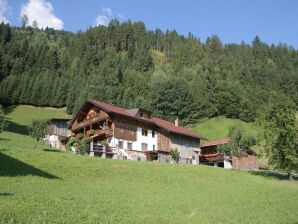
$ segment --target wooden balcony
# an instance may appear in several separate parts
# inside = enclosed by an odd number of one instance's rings
[[[204,154],[199,157],[200,163],[208,163],[219,162],[223,162],[224,160],[224,156],[218,153],[213,153],[215,154]]]
[[[105,136],[106,138],[114,136],[113,135],[113,130],[109,128],[104,128],[100,130],[96,130],[92,135],[91,133],[90,137],[93,138],[101,136]]]
[[[106,118],[98,117],[100,116],[96,116],[92,118],[81,122],[79,123],[74,123],[72,127],[72,130],[76,130],[84,128],[84,127],[92,125],[92,124],[106,120]]]

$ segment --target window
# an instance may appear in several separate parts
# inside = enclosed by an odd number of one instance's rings
[[[146,143],[142,143],[142,151],[147,151],[148,149],[148,145]]]
[[[123,149],[123,141],[118,141],[118,147],[121,149]]]
[[[152,138],[155,138],[155,132],[156,131],[152,130]]]
[[[147,136],[148,134],[148,130],[146,129],[142,129],[142,134],[143,136]]]
[[[143,113],[141,111],[140,113],[140,117],[143,117]]]
[[[155,145],[153,145],[153,151],[157,150],[155,149]]]
[[[132,150],[132,143],[130,142],[127,143],[127,148],[130,150]]]

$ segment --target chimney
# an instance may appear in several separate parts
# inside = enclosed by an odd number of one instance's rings
[[[175,126],[178,127],[179,125],[179,121],[178,117],[177,117],[174,122]]]

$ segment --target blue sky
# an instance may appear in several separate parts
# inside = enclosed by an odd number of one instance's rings
[[[122,21],[130,19],[133,21],[143,21],[149,29],[161,28],[163,30],[170,29],[174,29],[181,34],[186,34],[190,31],[204,42],[207,37],[213,34],[217,34],[224,43],[240,43],[242,40],[250,44],[255,35],[259,35],[261,40],[269,44],[273,43],[277,44],[281,42],[298,48],[298,1],[294,0],[208,0],[203,1],[197,0],[185,0],[181,1],[159,0],[142,1],[138,0],[41,0],[0,0],[0,20],[8,21],[13,25],[20,26],[21,22],[20,18],[22,13],[26,13],[31,21],[35,18],[38,22],[40,26],[51,26],[60,29],[71,31],[85,30],[89,27],[98,24],[106,24],[111,18],[117,18]]]

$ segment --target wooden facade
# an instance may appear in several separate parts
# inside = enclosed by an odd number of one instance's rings
[[[169,133],[167,131],[163,130],[159,130],[157,135],[158,149],[161,151],[165,152],[169,152],[170,148],[170,142]]]
[[[137,139],[137,125],[135,121],[131,120],[126,120],[125,118],[121,117],[117,118],[116,117],[113,121],[114,127],[114,137],[120,139],[125,139],[131,141],[136,141]]]

